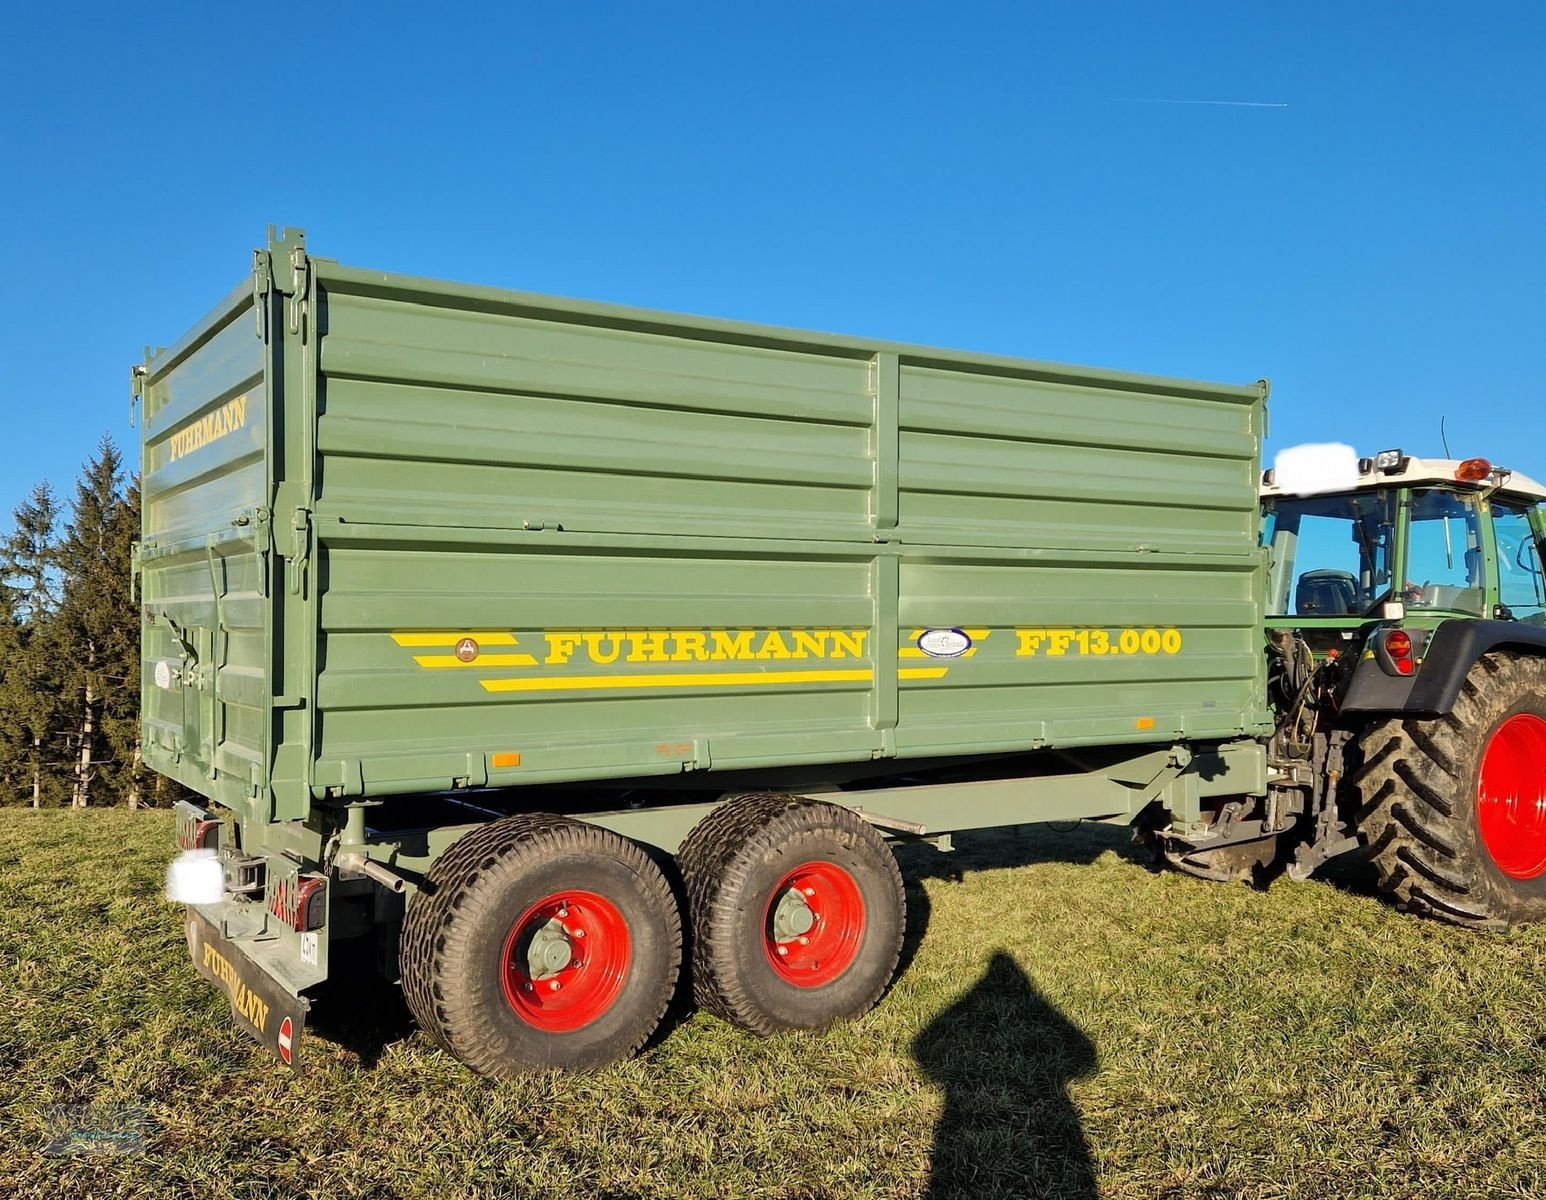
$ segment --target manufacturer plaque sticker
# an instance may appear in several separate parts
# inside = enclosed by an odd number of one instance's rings
[[[917,638],[917,645],[926,655],[936,658],[954,658],[962,656],[973,645],[972,640],[961,628],[937,628],[927,630]]]

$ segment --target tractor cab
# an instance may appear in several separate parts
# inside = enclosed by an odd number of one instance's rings
[[[1335,491],[1296,494],[1275,470],[1266,472],[1262,483],[1263,541],[1271,555],[1266,613],[1268,628],[1297,630],[1319,652],[1355,639],[1364,627],[1400,621],[1428,630],[1453,617],[1546,625],[1546,584],[1541,567],[1546,556],[1546,486],[1478,458],[1461,461],[1418,458],[1393,449],[1358,461],[1356,484]]]

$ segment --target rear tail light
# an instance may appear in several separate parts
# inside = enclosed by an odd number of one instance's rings
[[[327,879],[322,875],[306,874],[282,880],[275,884],[269,902],[269,909],[277,918],[299,932],[310,932],[320,929],[326,921]]]
[[[1409,676],[1415,673],[1415,663],[1412,657],[1414,648],[1413,638],[1404,630],[1396,629],[1388,632],[1383,641],[1383,649],[1396,673],[1403,676]]]
[[[216,818],[195,819],[179,825],[178,836],[179,848],[184,850],[205,849],[218,850],[220,846],[220,829],[224,822]]]

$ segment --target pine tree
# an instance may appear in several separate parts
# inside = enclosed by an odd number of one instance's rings
[[[46,482],[38,485],[15,512],[15,530],[0,543],[0,585],[5,592],[4,611],[0,613],[0,635],[5,641],[5,653],[0,662],[0,733],[8,752],[11,795],[24,790],[34,808],[58,793],[53,767],[64,749],[60,708],[61,661],[56,641],[59,563],[57,539],[58,508],[51,488]]]
[[[72,807],[87,807],[98,779],[106,773],[109,783],[128,784],[127,759],[104,758],[103,751],[124,749],[124,725],[133,723],[138,700],[138,623],[128,584],[128,549],[138,517],[123,489],[122,457],[110,437],[104,437],[94,458],[86,463],[71,504],[72,516],[59,548],[63,587],[56,625],[64,672],[62,694],[69,712],[69,739],[74,756],[70,793]]]
[[[56,541],[59,514],[57,501],[50,484],[45,481],[36,485],[28,498],[14,512],[15,529],[0,545],[0,578],[15,595],[17,616],[26,624],[36,624],[56,610],[58,600],[58,549]]]
[[[110,686],[104,700],[102,729],[113,764],[114,795],[122,795],[132,809],[141,805],[146,771],[141,755],[140,676],[140,617],[130,589],[130,560],[133,546],[139,535],[141,495],[137,476],[131,479],[109,525],[106,546],[107,559],[116,566],[119,579],[113,637],[108,648],[110,662],[106,674]]]
[[[23,629],[17,610],[15,592],[0,580],[0,786],[4,800],[8,801],[19,794],[24,787],[28,737],[18,715],[19,693],[15,690],[18,681],[13,680],[12,675],[20,654]]]

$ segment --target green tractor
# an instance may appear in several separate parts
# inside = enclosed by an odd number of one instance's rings
[[[1186,872],[1217,880],[1251,879],[1280,870],[1302,880],[1333,857],[1362,850],[1400,907],[1467,927],[1490,928],[1546,917],[1546,508],[1546,486],[1484,460],[1424,460],[1393,449],[1356,462],[1356,483],[1329,491],[1296,491],[1268,470],[1262,480],[1262,542],[1271,559],[1265,612],[1269,691],[1278,720],[1269,751],[1269,788],[1265,798],[1230,799],[1193,824],[1151,830],[1148,837],[1165,859]]]

